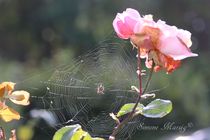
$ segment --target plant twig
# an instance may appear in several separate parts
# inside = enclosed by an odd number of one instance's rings
[[[132,119],[134,117],[136,108],[137,108],[139,101],[140,103],[141,97],[146,91],[148,87],[151,80],[152,75],[154,68],[153,64],[152,67],[153,68],[151,68],[149,76],[147,82],[146,82],[144,90],[142,92],[142,82],[141,67],[140,51],[140,47],[139,46],[137,50],[138,52],[137,66],[137,70],[140,71],[136,74],[138,74],[139,84],[139,95],[134,106],[132,110],[129,114],[122,122],[117,125],[113,131],[114,132],[110,135],[109,140],[115,140],[115,137],[118,132],[124,125],[128,123],[128,121]]]
[[[0,127],[0,140],[6,140],[6,137],[5,132],[3,128],[4,127]]]

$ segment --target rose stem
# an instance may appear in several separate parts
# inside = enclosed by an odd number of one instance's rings
[[[117,125],[113,131],[114,132],[110,135],[109,140],[115,140],[115,136],[118,132],[124,125],[128,123],[128,121],[134,117],[135,111],[137,107],[139,102],[140,102],[141,98],[141,97],[146,91],[149,85],[152,75],[154,68],[154,67],[153,65],[150,71],[149,77],[147,81],[144,89],[142,93],[142,81],[141,70],[142,70],[141,66],[140,51],[140,47],[138,47],[137,51],[138,55],[137,64],[137,70],[140,72],[138,72],[139,88],[139,95],[133,108],[131,112],[132,113],[129,113],[128,117],[123,120],[122,122]]]

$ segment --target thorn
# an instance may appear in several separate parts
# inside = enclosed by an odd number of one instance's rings
[[[141,73],[141,76],[143,76],[147,74],[145,72],[147,71],[143,70],[140,72],[140,70],[137,70],[136,72],[139,76]]]
[[[145,73],[141,73],[141,76],[145,76],[147,74]]]
[[[151,94],[145,94],[140,97],[144,99],[151,98],[155,98],[156,96],[157,95],[153,93]]]
[[[120,122],[118,118],[117,119],[116,115],[113,114],[115,113],[110,113],[110,115],[109,113],[110,117],[113,117],[111,118],[115,120],[117,124],[120,124]]]
[[[135,86],[131,86],[131,90],[136,91],[138,93],[141,91]]]
[[[132,43],[133,49],[138,47],[131,41],[130,40],[131,45]]]
[[[145,70],[141,70],[141,72],[145,73],[147,71]]]
[[[137,70],[136,72],[139,76],[141,72],[140,71],[140,70]]]

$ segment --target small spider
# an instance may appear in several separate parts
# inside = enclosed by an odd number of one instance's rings
[[[97,89],[97,94],[101,95],[104,94],[104,89],[105,91],[103,84],[101,83],[99,83]]]

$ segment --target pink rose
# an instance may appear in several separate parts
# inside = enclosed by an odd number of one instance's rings
[[[121,14],[118,13],[116,17],[113,22],[114,29],[119,37],[123,39],[128,39],[129,37],[135,48],[136,47],[140,47],[140,54],[141,58],[146,58],[146,66],[150,69],[153,62],[155,65],[155,72],[161,69],[165,69],[169,73],[176,69],[180,66],[181,62],[180,60],[185,59],[183,58],[198,56],[198,55],[191,52],[189,48],[192,44],[191,39],[191,33],[185,30],[179,29],[175,26],[168,25],[163,21],[159,20],[156,22],[153,20],[152,15],[147,15],[142,18],[136,10],[129,8]]]

